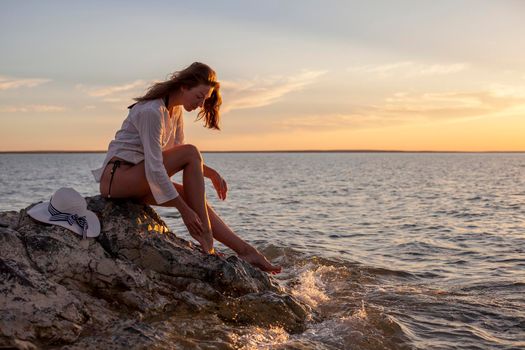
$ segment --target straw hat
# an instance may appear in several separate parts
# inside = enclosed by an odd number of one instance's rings
[[[59,189],[54,193],[49,202],[40,203],[34,206],[27,211],[28,215],[37,220],[45,223],[62,226],[84,237],[97,237],[100,233],[100,223],[98,217],[91,211],[87,210],[87,204],[85,200],[77,191],[72,188],[63,188]]]

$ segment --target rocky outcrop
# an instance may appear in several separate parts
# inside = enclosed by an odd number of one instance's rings
[[[307,307],[283,291],[269,276],[234,256],[226,257],[205,255],[191,243],[179,238],[171,232],[151,207],[126,201],[107,200],[97,196],[86,198],[89,209],[95,212],[101,221],[102,229],[99,238],[86,240],[59,226],[46,225],[35,221],[25,211],[0,213],[0,346],[27,349],[46,347],[122,349],[147,348],[152,344],[162,342],[162,330],[152,331],[151,326],[169,319],[216,318],[228,325],[281,326],[289,332],[301,332],[311,312]]]

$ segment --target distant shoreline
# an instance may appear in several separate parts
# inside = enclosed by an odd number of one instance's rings
[[[376,150],[370,149],[372,150],[259,150],[257,151],[253,150],[231,151],[200,151],[203,153],[525,153],[525,151],[439,151],[417,150],[403,151],[405,150]],[[40,151],[34,150],[36,151],[0,151],[0,154],[65,154],[100,153],[105,153],[108,151],[68,151],[52,150]]]

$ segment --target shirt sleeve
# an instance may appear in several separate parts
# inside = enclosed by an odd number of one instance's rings
[[[140,111],[136,120],[136,125],[143,147],[144,152],[145,172],[150,189],[157,204],[161,204],[177,197],[178,193],[173,185],[167,172],[164,166],[162,151],[161,140],[163,129],[161,113],[153,109]]]
[[[182,111],[181,111],[178,116],[176,128],[175,138],[174,143],[177,145],[184,144],[184,121]]]

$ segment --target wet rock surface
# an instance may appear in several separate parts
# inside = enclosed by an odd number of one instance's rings
[[[98,238],[85,240],[63,227],[39,223],[26,214],[27,209],[0,213],[0,347],[31,349],[46,347],[70,349],[104,349],[166,348],[161,324],[191,319],[215,319],[228,325],[269,327],[278,326],[291,333],[303,331],[310,314],[308,307],[287,294],[266,274],[234,256],[227,257],[204,255],[198,248],[169,231],[166,225],[151,207],[127,201],[109,200],[96,196],[86,198],[89,209],[95,212],[101,221],[102,231]],[[178,336],[171,329],[169,337]],[[178,334],[179,338],[184,339],[184,334]]]

